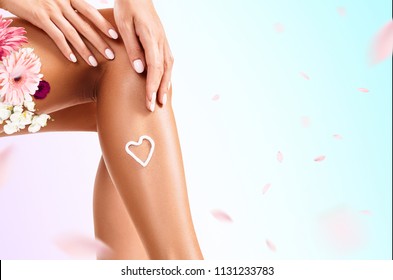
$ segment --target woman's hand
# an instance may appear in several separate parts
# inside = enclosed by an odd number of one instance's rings
[[[136,72],[141,73],[147,68],[146,106],[150,111],[154,111],[155,105],[157,99],[163,106],[166,103],[170,86],[172,66],[173,66],[173,59],[167,39],[162,25],[151,0],[115,0],[114,13],[115,20],[121,36],[123,40],[131,63]]]
[[[97,61],[90,50],[86,46],[81,38],[80,34],[84,36],[94,47],[108,59],[114,59],[114,54],[108,45],[102,38],[80,15],[82,15],[88,19],[110,38],[117,39],[118,36],[113,26],[92,6],[82,0],[1,0],[1,7],[35,25],[47,33],[57,45],[66,58],[73,62],[78,61],[68,43],[68,41],[90,66],[97,66]]]

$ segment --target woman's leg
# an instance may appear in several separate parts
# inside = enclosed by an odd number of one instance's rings
[[[112,254],[108,255],[96,256],[100,259],[133,259],[138,260],[147,259],[147,254],[136,230],[133,222],[128,214],[119,194],[109,175],[104,161],[101,158],[98,168],[94,188],[93,202],[94,226],[95,234],[96,238],[102,241],[112,249]],[[69,108],[53,113],[52,116],[55,120],[61,120],[61,122],[56,121],[51,125],[44,128],[43,131],[96,131],[96,103],[88,103]]]
[[[183,168],[178,139],[170,102],[168,102],[165,108],[157,108],[155,113],[150,113],[143,108],[145,83],[131,71],[133,70],[119,69],[105,76],[98,96],[97,105],[98,131],[105,161],[112,178],[134,222],[150,258],[155,259],[201,259],[202,257],[194,230],[189,208]],[[127,154],[125,150],[125,145],[129,140],[136,141],[143,135],[149,135],[155,142],[155,150],[150,162],[147,167],[143,167]],[[127,78],[127,83],[117,83],[123,80],[115,73],[124,73],[120,76]],[[149,147],[143,147],[140,154],[147,155]],[[117,95],[113,96],[114,91]]]
[[[102,241],[111,248],[112,255],[97,256],[98,258],[109,259],[134,259],[139,260],[147,258],[147,254],[135,229],[133,222],[130,218],[120,197],[113,183],[110,178],[104,162],[101,159],[97,172],[94,188],[93,204],[94,208],[94,226],[96,238]],[[92,132],[96,132],[96,103],[87,103],[68,108],[52,113],[51,116],[55,121],[50,123],[47,127],[42,128],[40,132],[77,131]],[[26,134],[25,129],[18,134]],[[7,136],[3,132],[0,137]]]
[[[28,32],[30,43],[42,60],[44,78],[51,83],[52,91],[47,98],[37,103],[42,112],[51,113],[62,109],[97,100],[97,125],[105,162],[111,177],[132,219],[150,258],[157,259],[198,259],[202,257],[192,223],[188,201],[179,143],[170,101],[164,108],[157,108],[155,113],[148,112],[144,105],[145,95],[145,78],[138,75],[131,68],[122,42],[109,42],[118,57],[112,63],[100,58],[100,67],[92,68],[84,64],[75,65],[66,61],[57,49],[41,31],[28,24],[16,21],[14,25],[19,26],[25,25]],[[137,141],[141,135],[148,135],[154,139],[156,148],[148,166],[143,168],[125,152],[125,144],[131,140]],[[107,11],[103,14],[114,23],[112,11]]]
[[[101,159],[98,169],[94,189],[94,224],[96,237],[109,246],[112,250],[113,254],[106,256],[97,256],[101,259],[132,259],[139,260],[148,259],[146,251],[142,243],[136,230],[135,226],[126,209],[117,190],[112,181],[106,168],[105,162]]]
[[[165,107],[156,107],[154,114],[145,108],[145,77],[136,74],[129,63],[123,44],[114,47],[118,63],[108,63],[97,92],[97,127],[104,159],[110,175],[133,221],[150,258],[155,259],[201,259],[202,256],[195,233],[190,212],[180,147],[176,126],[171,105],[171,95]],[[148,165],[144,168],[125,152],[125,145],[130,141],[137,141],[143,134],[151,137],[155,143],[154,152]],[[140,157],[148,155],[150,148],[147,144],[135,150]]]

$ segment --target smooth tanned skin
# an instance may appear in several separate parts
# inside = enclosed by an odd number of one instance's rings
[[[78,58],[81,62],[74,64],[66,59],[47,35],[42,31],[23,20],[14,19],[13,26],[25,27],[29,43],[26,47],[34,48],[42,63],[41,73],[51,86],[51,93],[43,100],[36,100],[36,107],[40,113],[49,113],[54,121],[49,121],[47,126],[41,132],[58,131],[97,131],[103,154],[97,173],[94,194],[94,216],[96,237],[108,244],[113,250],[113,255],[98,257],[106,259],[203,259],[198,243],[191,217],[178,135],[171,105],[171,91],[168,92],[168,102],[164,107],[157,105],[154,113],[148,111],[145,105],[146,77],[135,73],[131,66],[121,39],[114,41],[106,40],[117,56],[112,62],[95,52],[99,65],[95,68],[89,66]],[[125,145],[129,140],[137,141],[141,135],[148,135],[155,141],[156,147],[150,163],[144,168],[125,152]],[[115,27],[112,9],[100,11]],[[142,145],[135,153],[141,157],[147,154],[149,149],[148,145]],[[16,134],[26,134],[25,130]],[[0,137],[6,136],[0,132]]]

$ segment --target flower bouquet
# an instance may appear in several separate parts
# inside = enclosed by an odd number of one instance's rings
[[[4,19],[0,15],[0,125],[3,125],[3,129],[6,134],[12,134],[19,131],[27,126],[29,132],[36,132],[46,125],[51,116],[44,114],[36,114],[35,104],[33,97],[37,99],[44,99],[51,89],[48,82],[42,80],[43,74],[40,73],[41,67],[41,63],[39,57],[34,53],[32,48],[21,48],[22,44],[27,42],[27,38],[24,36],[26,32],[24,28],[20,27],[9,27],[12,21],[11,19]]]

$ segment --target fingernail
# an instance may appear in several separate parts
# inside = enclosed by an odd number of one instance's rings
[[[77,59],[75,55],[71,53],[70,56],[70,60],[74,63],[78,62],[77,61]]]
[[[168,90],[169,90],[171,86],[171,82],[169,82],[168,85]]]
[[[115,30],[111,29],[109,29],[108,33],[113,39],[117,39],[118,38],[118,34]]]
[[[156,101],[156,94],[155,91],[152,95],[152,97],[150,105],[150,111],[153,112],[154,112]]]
[[[162,105],[165,106],[167,101],[167,94],[164,94],[163,97],[162,101]]]
[[[112,58],[113,60],[115,56],[113,52],[111,51],[113,50],[107,49],[105,50],[105,54],[107,58],[112,60]]]
[[[140,74],[141,72],[142,74],[144,70],[144,66],[141,60],[139,59],[135,60],[134,59],[133,64],[134,68],[136,72]]]
[[[96,67],[98,64],[96,60],[93,56],[89,56],[88,60],[91,66]]]

